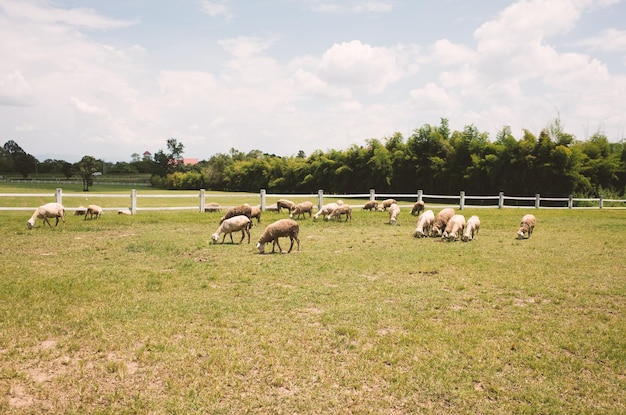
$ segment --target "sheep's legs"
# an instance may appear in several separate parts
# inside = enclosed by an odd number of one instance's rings
[[[51,224],[46,216],[44,216],[43,221],[45,225],[47,223],[51,228]],[[57,219],[57,224],[58,222],[58,217]]]

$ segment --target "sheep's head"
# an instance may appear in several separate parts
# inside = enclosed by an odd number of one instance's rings
[[[517,234],[517,238],[519,239],[523,239],[524,237],[524,229],[522,228],[521,227]]]
[[[27,221],[27,227],[29,230],[33,228],[34,224],[34,220],[31,219]]]
[[[265,244],[260,242],[257,242],[256,247],[259,251],[259,253],[264,254]]]
[[[217,242],[219,238],[219,233],[214,233],[211,237],[211,238],[213,242],[213,243],[217,243]]]

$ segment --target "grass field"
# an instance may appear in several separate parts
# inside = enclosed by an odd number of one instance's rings
[[[466,209],[463,215],[479,214],[482,224],[477,240],[467,243],[411,238],[416,219],[403,209],[397,226],[388,225],[386,213],[357,211],[349,223],[300,220],[301,251],[288,254],[257,254],[254,245],[265,225],[287,215],[264,211],[261,224],[252,228],[252,244],[210,244],[210,236],[217,227],[220,213],[176,212],[143,212],[131,217],[105,212],[99,221],[69,216],[65,225],[50,229],[38,220],[34,230],[25,229],[30,212],[0,212],[0,412],[14,414],[136,414],[341,414],[624,414],[626,405],[626,210]],[[530,211],[538,217],[538,226],[531,240],[515,239],[519,218]]]

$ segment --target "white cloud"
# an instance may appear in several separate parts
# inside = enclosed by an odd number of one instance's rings
[[[229,11],[227,5],[223,2],[205,1],[201,1],[202,8],[205,13],[212,17],[223,16],[221,15],[229,16]]]
[[[330,84],[343,85],[370,93],[378,93],[384,90],[387,85],[398,80],[403,72],[397,64],[393,50],[385,48],[379,48],[364,44],[359,41],[352,41],[347,43],[335,44],[323,54],[319,69],[319,76]]]
[[[0,75],[0,105],[30,106],[34,103],[35,99],[31,85],[27,82],[21,72],[17,70],[13,70],[13,71],[4,75],[5,76]]]
[[[602,31],[599,35],[582,40],[577,44],[610,53],[615,52],[626,52],[626,31],[618,30],[613,28],[609,28]]]

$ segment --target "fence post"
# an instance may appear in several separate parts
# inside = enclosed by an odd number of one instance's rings
[[[535,208],[538,209],[539,209],[540,205],[540,194],[536,194],[535,197]]]
[[[131,205],[130,210],[132,215],[136,214],[137,208],[137,193],[136,189],[132,189],[131,192]]]
[[[599,208],[602,209],[603,207],[603,197],[601,194],[599,197]]]
[[[199,210],[200,212],[204,212],[205,210],[205,189],[200,189],[200,195],[199,193],[200,201]]]
[[[370,189],[370,194],[369,199],[370,201],[374,201],[375,199],[375,189]]]
[[[573,195],[569,195],[568,202],[568,208],[571,209],[573,208]]]
[[[423,190],[419,189],[421,190],[418,190],[417,195],[417,201],[421,201],[423,197]]]
[[[56,203],[62,204],[62,188],[56,188],[55,199],[56,199]]]
[[[499,197],[498,208],[501,209],[503,208],[504,204],[504,192],[500,191],[502,192],[499,192]]]
[[[266,200],[266,189],[261,189],[260,192],[260,210],[263,211],[265,210]]]
[[[323,190],[318,190],[318,210],[322,210],[321,209],[323,205]]]
[[[460,195],[459,209],[462,210],[464,209],[465,199],[465,192],[461,190]]]

